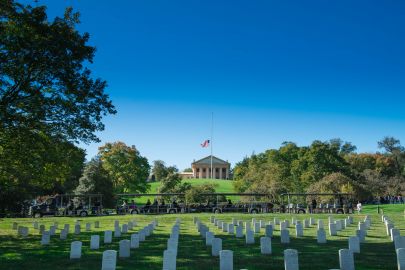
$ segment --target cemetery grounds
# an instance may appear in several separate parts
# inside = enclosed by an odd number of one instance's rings
[[[361,243],[361,249],[360,254],[354,254],[355,266],[357,270],[387,269],[397,269],[397,264],[394,246],[386,232],[385,226],[376,210],[376,206],[365,206],[363,214],[353,214],[354,223],[334,236],[329,236],[327,227],[328,221],[328,215],[290,214],[219,214],[214,216],[220,220],[230,222],[232,218],[245,221],[251,221],[252,219],[270,221],[275,217],[281,220],[290,220],[294,217],[298,220],[308,219],[311,215],[315,220],[323,219],[327,236],[327,244],[317,244],[316,235],[317,225],[305,228],[303,237],[295,237],[295,229],[290,224],[290,244],[280,244],[280,226],[276,226],[272,240],[272,255],[262,255],[260,251],[260,237],[264,235],[264,228],[260,234],[255,234],[255,244],[245,245],[245,238],[239,238],[222,231],[209,222],[211,214],[146,215],[111,216],[82,218],[78,217],[54,217],[35,219],[40,224],[45,224],[47,231],[54,222],[58,222],[59,228],[51,239],[50,246],[41,246],[41,237],[38,230],[33,228],[33,219],[0,219],[0,270],[22,269],[37,270],[53,270],[57,269],[82,270],[101,269],[102,252],[111,249],[119,251],[119,240],[130,239],[130,234],[135,233],[155,219],[158,219],[158,226],[151,236],[141,243],[139,248],[131,250],[130,258],[123,259],[117,258],[117,269],[162,269],[163,261],[163,252],[166,248],[171,229],[177,217],[181,219],[180,233],[177,260],[177,269],[219,269],[219,257],[211,257],[211,247],[206,247],[205,240],[199,234],[193,222],[193,216],[198,217],[218,237],[222,239],[222,249],[232,250],[234,258],[234,269],[284,269],[283,250],[288,249],[298,249],[300,269],[309,269],[313,270],[339,268],[339,249],[348,248],[348,236],[355,236],[358,222],[364,220],[365,215],[370,215],[372,223],[366,239],[366,243]],[[120,225],[133,219],[137,221],[137,226],[119,238],[113,238],[112,244],[103,244],[104,230],[114,230],[114,221],[119,219]],[[401,235],[405,235],[404,205],[383,205],[384,212],[394,223],[396,228],[400,229]],[[71,242],[79,240],[83,243],[81,260],[69,260]],[[13,222],[29,227],[29,235],[25,239],[17,235],[17,231],[12,229]],[[100,235],[100,250],[90,250],[90,236],[95,234]],[[70,224],[70,233],[66,240],[59,240],[59,233],[65,224]],[[81,235],[75,235],[71,232],[76,220],[81,220],[82,230]],[[347,215],[330,214],[335,220],[344,219]],[[90,232],[85,231],[85,225],[88,221],[93,224]],[[100,221],[100,228],[93,228],[96,220]]]

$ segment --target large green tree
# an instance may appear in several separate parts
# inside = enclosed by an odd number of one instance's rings
[[[146,158],[140,155],[139,151],[133,146],[129,147],[125,143],[117,141],[119,142],[107,143],[103,146],[99,148],[99,155],[104,168],[109,174],[113,182],[114,190],[116,192],[146,192],[150,187],[147,181],[148,175],[149,177],[150,166]]]

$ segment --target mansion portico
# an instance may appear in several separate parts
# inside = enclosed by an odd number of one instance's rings
[[[204,158],[193,162],[192,164],[193,178],[210,178],[211,176],[211,156],[208,156]],[[214,156],[212,156],[212,163],[213,173],[212,178],[217,179],[229,179],[230,169],[230,163],[229,163]]]

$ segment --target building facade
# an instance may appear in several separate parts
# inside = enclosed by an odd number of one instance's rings
[[[204,158],[193,162],[191,165],[193,173],[193,178],[211,178],[211,156],[208,156]],[[212,156],[212,167],[213,171],[212,178],[215,179],[230,179],[230,163],[214,156]]]

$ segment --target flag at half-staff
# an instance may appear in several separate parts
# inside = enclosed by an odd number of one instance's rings
[[[210,144],[210,140],[205,140],[202,144],[201,142],[201,147],[205,148],[209,146]]]

